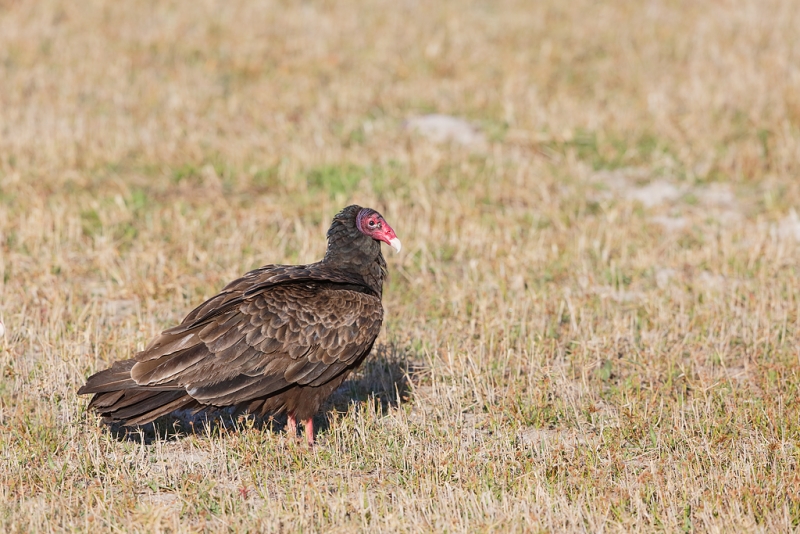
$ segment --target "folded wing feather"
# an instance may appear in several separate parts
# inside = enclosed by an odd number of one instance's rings
[[[311,282],[292,284],[266,285],[260,292],[243,297],[221,298],[223,309],[211,309],[206,303],[190,314],[182,324],[165,332],[137,356],[130,376],[141,386],[168,386],[185,388],[193,398],[202,403],[220,406],[239,403],[274,393],[294,384],[319,385],[345,371],[370,349],[379,331],[383,313],[379,297],[361,291],[338,288],[335,284]]]

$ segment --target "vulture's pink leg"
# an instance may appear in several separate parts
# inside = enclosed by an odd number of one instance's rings
[[[297,435],[297,422],[293,413],[289,413],[287,416],[287,420],[286,429],[287,435],[294,437]]]
[[[310,418],[305,421],[305,432],[308,444],[310,447],[314,445],[314,437],[313,420],[314,419]]]

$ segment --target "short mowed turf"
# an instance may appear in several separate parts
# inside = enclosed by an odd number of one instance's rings
[[[782,532],[800,528],[800,67],[800,3],[796,0],[508,1],[126,1],[0,0],[0,316],[6,331],[0,342],[0,532],[615,532],[619,531]],[[333,214],[352,202],[380,210],[404,244],[400,255],[384,248],[391,275],[383,297],[387,317],[373,353],[318,414],[316,447],[286,437],[283,419],[234,417],[222,410],[202,420],[178,414],[136,431],[103,427],[76,392],[88,375],[132,354],[243,272],[267,263],[307,263],[321,258]],[[414,125],[431,113],[458,118],[466,135],[445,135]]]

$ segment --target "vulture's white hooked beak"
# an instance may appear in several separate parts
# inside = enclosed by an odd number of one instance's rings
[[[402,247],[400,240],[398,238],[394,237],[394,238],[390,239],[388,244],[398,253],[401,251],[401,247]]]

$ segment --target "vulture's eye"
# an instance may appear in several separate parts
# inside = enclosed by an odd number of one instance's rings
[[[374,228],[376,226],[376,222],[373,218],[372,220],[369,220],[368,225],[370,228]]]

